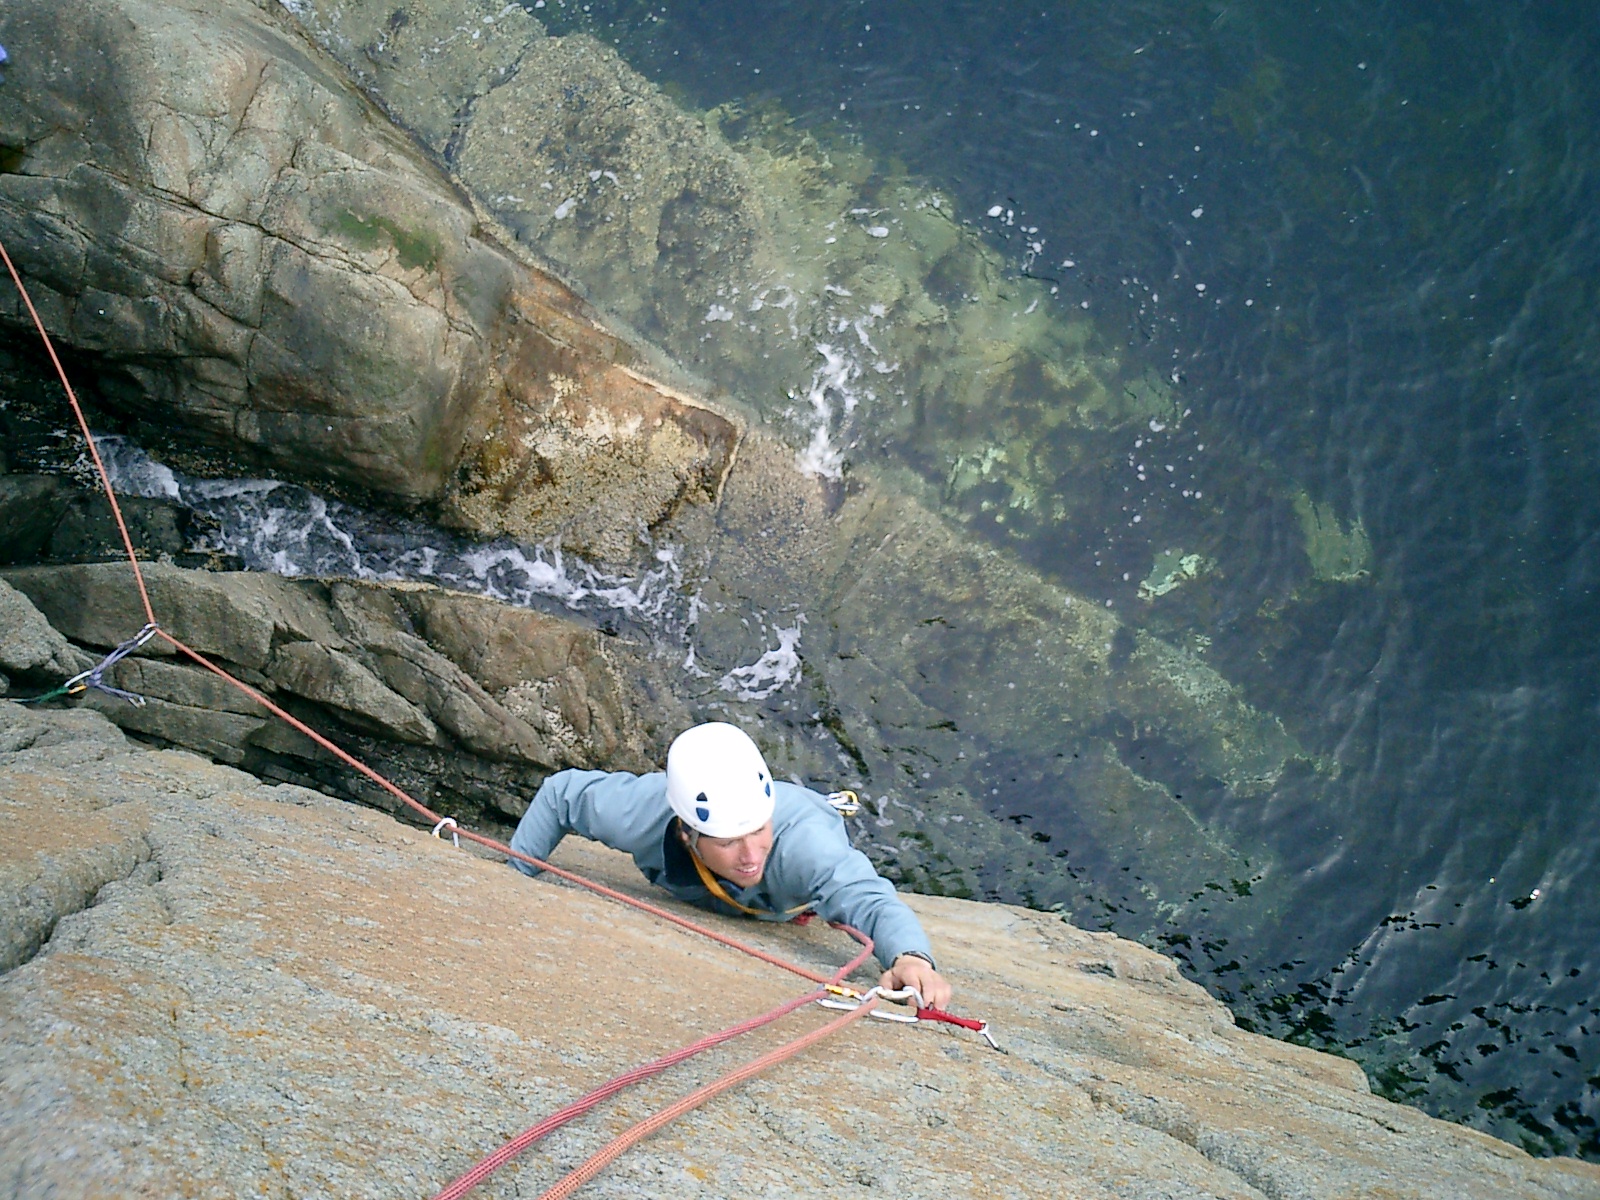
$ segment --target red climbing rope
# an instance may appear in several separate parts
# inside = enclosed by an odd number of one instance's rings
[[[562,1200],[572,1194],[633,1145],[654,1133],[681,1115],[840,1030],[850,1023],[868,1015],[878,1001],[870,1000],[854,1010],[775,1049],[711,1083],[700,1088],[652,1116],[636,1124],[586,1161],[543,1195],[538,1200]]]
[[[80,405],[51,340],[14,264],[4,246],[0,242],[0,253],[53,363],[63,386],[95,465],[105,492],[110,500],[113,513],[136,580],[148,623],[153,626],[157,624],[130,536],[107,473]]]
[[[95,466],[118,527],[148,623],[142,636],[157,635],[187,658],[233,685],[267,710],[406,805],[437,829],[449,822],[321,734],[160,627],[120,506],[84,413],[42,321],[2,241],[0,254],[56,369]],[[698,1053],[774,1021],[828,994],[823,990],[792,1000],[765,1014],[706,1037],[614,1079],[511,1139],[441,1191],[434,1200],[456,1200],[528,1146],[631,1084],[650,1077]],[[683,1113],[792,1055],[872,1011],[878,1000],[870,998],[849,1013],[766,1054],[693,1093],[626,1132],[545,1194],[544,1200],[568,1196],[628,1148]],[[861,952],[830,978],[793,964],[671,912],[520,852],[494,839],[457,827],[459,836],[819,984],[838,986],[872,953],[872,940],[848,926],[836,925],[863,944]],[[925,1008],[918,1017],[948,1021],[987,1034],[986,1025]]]
[[[828,995],[825,988],[792,1000],[760,1016],[703,1038],[656,1060],[618,1076],[509,1140],[439,1192],[433,1200],[457,1200],[507,1162],[553,1131],[634,1083],[647,1079],[697,1054],[778,1019]],[[872,941],[848,926],[839,926],[863,943],[863,948],[854,959],[836,972],[830,982],[836,984],[849,976],[872,952]]]
[[[633,1084],[653,1076],[701,1052],[783,1017],[827,994],[819,990],[788,1002],[767,1013],[709,1036],[616,1077],[512,1138],[437,1193],[433,1200],[458,1200],[503,1165],[552,1132]]]

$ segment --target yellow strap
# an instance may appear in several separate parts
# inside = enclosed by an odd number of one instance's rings
[[[733,899],[722,885],[719,879],[709,870],[694,848],[688,847],[692,861],[703,884],[713,896],[747,915],[758,916],[769,914],[772,910],[761,910],[749,907]],[[790,916],[796,915],[810,908],[810,904],[806,903],[787,910],[785,915]]]

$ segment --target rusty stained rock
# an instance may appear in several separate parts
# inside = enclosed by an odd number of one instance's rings
[[[570,319],[571,294],[546,285],[512,294],[494,341],[494,365],[503,383],[496,408],[471,446],[440,511],[447,522],[489,537],[505,535],[529,542],[558,534],[564,544],[601,559],[624,560],[632,555],[640,537],[673,515],[682,503],[713,501],[733,459],[741,428],[731,419],[630,369],[628,348],[608,334]]]

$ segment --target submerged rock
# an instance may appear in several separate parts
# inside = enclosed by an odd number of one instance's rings
[[[177,753],[141,751],[93,714],[34,713],[0,701],[0,949],[0,1165],[18,1198],[112,1194],[428,1196],[514,1134],[622,1071],[809,990],[801,980],[584,891],[524,876],[373,812]],[[910,896],[958,990],[958,1011],[991,1021],[1007,1056],[952,1028],[862,1022],[690,1114],[632,1150],[585,1190],[594,1196],[788,1196],[872,1187],[915,1198],[1014,1195],[1280,1196],[1583,1200],[1600,1195],[1600,1167],[1569,1160],[1536,1160],[1499,1141],[1371,1096],[1352,1063],[1236,1030],[1225,1010],[1150,950],[1025,909]],[[823,1020],[809,1009],[788,1018],[757,1046],[739,1041],[631,1091],[506,1165],[476,1195],[540,1193],[622,1127]],[[812,970],[832,971],[852,946],[830,932],[686,914]],[[658,904],[625,857],[568,842],[556,861]]]

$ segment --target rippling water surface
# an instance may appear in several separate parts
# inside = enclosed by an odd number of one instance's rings
[[[808,2],[662,4],[548,1],[536,10],[558,33],[580,28],[616,44],[630,63],[695,106],[777,104],[802,127],[849,136],[951,195],[1017,269],[1052,281],[1054,303],[1084,308],[1174,382],[1191,414],[1181,443],[1157,434],[1129,446],[1128,476],[1105,482],[1107,512],[1139,510],[1070,536],[993,534],[1049,576],[1135,612],[1138,586],[1177,529],[1236,563],[1173,628],[1155,605],[1144,619],[1167,638],[1204,639],[1213,662],[1339,773],[1298,791],[1291,780],[1250,821],[1308,886],[1298,912],[1248,945],[1176,941],[1169,947],[1257,1028],[1355,1054],[1381,1089],[1542,1151],[1600,1157],[1600,895],[1593,885],[1600,842],[1600,486],[1600,325],[1594,318],[1600,269],[1599,25],[1582,4],[1137,2],[1113,5]],[[1314,577],[1304,547],[1317,524],[1364,532],[1372,560],[1360,578]],[[1029,806],[1040,827],[1070,823],[1046,795]],[[1183,469],[1183,489],[1165,486],[1162,455]]]

